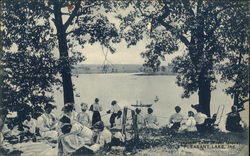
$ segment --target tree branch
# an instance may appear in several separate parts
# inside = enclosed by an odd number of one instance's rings
[[[77,17],[77,13],[80,8],[81,4],[81,1],[79,0],[76,4],[76,6],[68,19],[65,23],[64,26],[65,30],[67,30],[67,29],[73,20],[76,15]]]
[[[181,35],[180,30],[176,30],[178,29],[174,27],[168,23],[164,22],[164,19],[170,15],[170,13],[169,8],[165,5],[163,8],[164,11],[161,17],[160,15],[157,20],[157,21],[169,31],[178,38],[188,47],[189,47],[190,43],[186,37],[182,34]]]

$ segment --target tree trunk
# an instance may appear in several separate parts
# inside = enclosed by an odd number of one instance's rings
[[[206,80],[205,77],[205,73],[202,71],[200,74],[198,82],[199,89],[198,93],[199,99],[199,104],[201,108],[201,112],[205,114],[209,117],[210,117],[210,106],[211,96],[211,92],[210,85],[211,87],[210,81]]]
[[[54,6],[55,24],[55,25],[57,29],[57,35],[59,47],[60,59],[62,62],[61,76],[62,76],[63,89],[64,103],[65,104],[69,102],[74,102],[74,98],[73,87],[71,76],[71,70],[70,65],[68,61],[68,54],[67,37],[66,30],[64,27],[62,17],[61,8],[59,4],[55,3]]]

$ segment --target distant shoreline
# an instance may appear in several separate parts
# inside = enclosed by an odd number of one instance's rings
[[[153,72],[151,68],[145,67],[141,66],[143,65],[131,64],[118,64],[108,65],[104,67],[103,65],[87,64],[89,65],[78,65],[73,68],[72,71],[73,74],[108,74],[125,73],[129,73],[134,74],[138,76],[146,76],[165,75],[176,75],[176,74],[172,72],[172,67],[168,66],[161,66],[157,72]]]

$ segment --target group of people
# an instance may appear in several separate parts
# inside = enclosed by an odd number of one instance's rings
[[[26,137],[33,140],[34,142],[37,141],[37,138],[47,140],[50,142],[58,143],[58,155],[60,156],[73,155],[77,153],[92,152],[98,152],[110,150],[112,145],[121,145],[125,142],[124,137],[121,131],[121,127],[122,126],[118,127],[118,122],[121,117],[121,109],[115,100],[111,102],[111,109],[107,113],[111,114],[110,121],[111,127],[116,127],[116,131],[112,132],[107,128],[105,126],[101,118],[100,112],[102,111],[102,107],[99,103],[99,99],[97,97],[92,105],[91,105],[89,110],[93,112],[92,120],[87,112],[88,110],[88,106],[85,102],[80,104],[81,112],[77,113],[75,110],[75,106],[73,103],[69,103],[65,104],[59,117],[56,117],[51,111],[56,107],[51,104],[46,104],[44,108],[44,113],[40,115],[37,119],[32,118],[31,116],[27,116],[26,120],[22,122],[22,130],[19,129],[19,125],[12,127],[11,128],[12,124],[5,124],[6,128],[2,131],[6,137],[11,136],[19,136],[19,140],[22,141]]]
[[[179,133],[184,132],[198,132],[202,133],[209,132],[216,130],[216,126],[219,126],[216,123],[217,118],[217,114],[214,114],[211,118],[206,115],[207,114],[202,113],[202,108],[198,105],[192,105],[193,108],[196,109],[197,113],[196,114],[192,111],[188,111],[188,117],[186,120],[181,114],[181,107],[177,106],[175,107],[175,111],[176,113],[172,115],[171,116],[169,120],[169,126],[172,131],[175,132]],[[232,112],[228,113],[228,115],[226,121],[226,130],[233,132],[242,132],[243,128],[241,124],[240,125],[241,119],[237,106],[232,106],[231,109]]]
[[[206,115],[202,113],[200,108],[199,107],[195,107],[195,108],[197,112],[196,114],[192,111],[188,111],[188,118],[186,119],[180,114],[181,110],[181,107],[177,106],[175,108],[176,113],[171,116],[169,120],[170,125],[170,129],[175,132],[194,132],[198,131],[199,132],[204,132],[211,128],[212,124],[214,124],[214,123],[216,119],[216,113],[212,118],[208,118],[207,115]]]
[[[94,152],[111,150],[110,149],[112,145],[124,145],[125,138],[121,132],[122,130],[122,111],[117,101],[113,100],[111,103],[111,108],[105,113],[110,115],[110,127],[109,129],[103,124],[101,113],[103,109],[99,103],[99,99],[95,98],[94,102],[90,107],[90,109],[86,103],[80,103],[81,112],[77,113],[75,110],[75,105],[71,103],[66,104],[62,109],[62,113],[58,118],[50,112],[56,107],[51,104],[47,104],[44,108],[44,113],[35,119],[30,116],[22,123],[22,130],[20,130],[20,125],[15,126],[9,123],[2,132],[8,136],[20,136],[20,140],[24,139],[24,137],[36,141],[38,136],[47,140],[58,143],[58,156],[70,155],[74,155],[75,153]],[[169,121],[170,129],[174,132],[205,132],[213,130],[217,116],[216,113],[210,118],[203,114],[200,107],[193,107],[197,111],[196,115],[193,111],[188,111],[188,117],[186,120],[181,114],[181,107],[177,106],[175,108],[176,113],[170,116]],[[146,128],[151,129],[158,129],[159,125],[156,114],[155,116],[152,108],[147,108],[147,114],[142,115],[140,107],[134,110],[136,116],[136,120],[138,129],[142,129]],[[243,129],[239,123],[241,119],[236,106],[232,106],[232,112],[228,114],[226,125],[227,130],[236,132],[243,131]],[[87,111],[92,111],[92,120]],[[110,130],[113,129],[112,132]]]

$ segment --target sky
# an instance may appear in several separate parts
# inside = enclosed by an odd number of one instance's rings
[[[144,60],[141,56],[141,52],[145,51],[145,46],[150,42],[150,38],[145,38],[139,42],[134,46],[127,48],[127,44],[124,40],[118,44],[112,45],[116,48],[116,52],[112,54],[112,53],[108,52],[108,58],[107,56],[108,61],[112,63],[113,64],[143,64]],[[106,48],[102,49],[102,46],[98,43],[96,43],[92,45],[88,44],[85,45],[84,49],[80,48],[76,48],[77,51],[81,52],[86,59],[85,61],[80,64],[103,64],[105,57],[103,53],[107,51],[107,49]],[[115,24],[115,25],[119,30],[120,21],[116,18],[115,17],[117,14],[122,13],[123,15],[128,13],[130,9],[122,10],[122,12],[121,13],[118,9],[115,13],[105,13],[105,11],[101,9],[95,13],[98,13],[105,14],[108,18],[111,23]],[[162,65],[166,65],[171,62],[172,58],[173,58],[181,53],[177,52],[171,55],[166,55],[166,61],[162,62]],[[66,21],[68,17],[64,17],[63,20]],[[179,50],[182,51],[182,48]],[[66,11],[68,10],[64,10],[62,11]],[[143,36],[146,37],[148,36]]]

